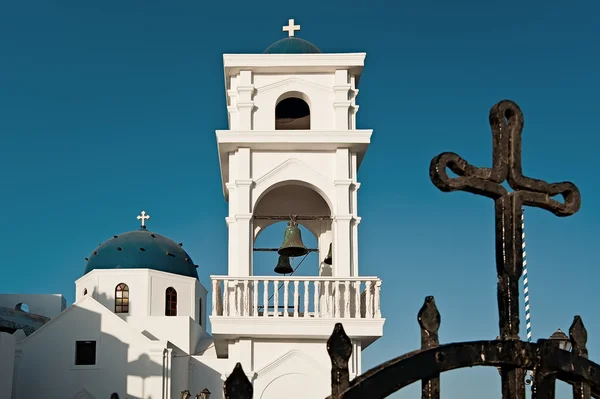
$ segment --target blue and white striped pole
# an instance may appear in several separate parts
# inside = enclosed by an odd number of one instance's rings
[[[522,271],[523,279],[524,299],[525,307],[526,335],[527,342],[531,343],[532,339],[531,321],[530,308],[530,298],[528,284],[528,276],[526,251],[525,234],[524,215],[522,210],[522,215],[521,219],[522,225],[522,247],[523,267]],[[526,381],[529,385],[533,378],[532,370],[528,372],[528,377]]]

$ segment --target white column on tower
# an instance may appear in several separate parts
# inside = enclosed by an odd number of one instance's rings
[[[251,275],[251,267],[253,235],[251,227],[252,225],[252,215],[250,207],[251,192],[252,180],[250,176],[251,164],[251,153],[249,148],[240,148],[234,153],[230,154],[230,169],[229,182],[226,184],[229,189],[229,216],[227,220],[229,228],[229,276],[243,277]]]
[[[335,186],[336,194],[333,222],[334,241],[333,250],[333,274],[336,276],[352,276],[351,267],[351,222],[353,218],[350,209],[350,186],[352,182],[349,177],[350,155],[348,148],[341,148],[336,150],[335,161],[336,172],[335,173],[336,178],[334,182]]]

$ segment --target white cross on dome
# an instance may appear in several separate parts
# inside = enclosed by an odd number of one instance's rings
[[[287,30],[289,38],[290,37],[294,37],[295,31],[299,31],[300,29],[300,25],[295,25],[294,19],[289,19],[288,24],[287,26],[283,26],[283,31],[286,32]]]

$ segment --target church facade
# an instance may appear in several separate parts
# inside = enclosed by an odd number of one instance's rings
[[[181,245],[147,228],[145,211],[138,217],[142,228],[114,236],[92,251],[83,274],[75,283],[76,301],[69,308],[61,295],[0,295],[0,399],[44,397],[83,399],[118,398],[171,399],[185,397],[185,390],[201,399],[210,390],[210,398],[223,398],[222,384],[239,361],[254,387],[254,398],[268,399],[324,398],[330,394],[330,363],[325,344],[336,322],[341,321],[354,346],[350,366],[351,378],[361,373],[361,351],[382,336],[384,321],[380,308],[380,279],[359,274],[357,192],[360,187],[356,175],[370,142],[372,131],[356,129],[358,85],[365,61],[365,53],[321,53],[316,46],[293,35],[300,28],[290,19],[288,37],[273,44],[263,54],[227,54],[223,56],[229,129],[216,131],[223,191],[228,207],[228,269],[226,275],[210,276],[211,287],[204,287],[198,279],[198,269]],[[279,262],[274,275],[255,275],[253,261],[254,242],[264,229],[283,220],[287,222],[284,243],[278,250]],[[317,252],[320,264],[313,276],[296,276],[290,262],[311,252]],[[306,248],[302,243],[299,225],[315,236],[318,248]]]

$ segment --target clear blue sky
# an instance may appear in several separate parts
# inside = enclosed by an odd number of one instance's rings
[[[182,242],[199,266],[200,280],[208,287],[210,274],[226,274],[226,205],[222,193],[214,130],[227,128],[222,65],[222,53],[257,53],[284,36],[280,28],[292,17],[303,27],[299,35],[327,52],[367,52],[366,65],[360,84],[358,127],[375,129],[371,145],[360,171],[360,273],[382,277],[382,311],[387,320],[384,337],[364,352],[364,369],[420,346],[416,315],[426,295],[434,295],[442,314],[441,341],[446,342],[494,338],[497,334],[496,279],[494,261],[494,221],[492,200],[463,193],[440,193],[428,179],[430,158],[443,151],[455,151],[475,165],[491,165],[491,135],[487,119],[490,106],[504,98],[515,100],[524,111],[523,162],[525,174],[550,181],[573,180],[582,191],[582,209],[574,217],[560,219],[540,209],[525,212],[534,338],[547,337],[559,327],[567,331],[574,315],[581,314],[589,332],[590,357],[600,361],[599,272],[596,250],[600,222],[597,153],[600,143],[597,121],[600,104],[599,6],[596,1],[539,1],[515,2],[465,1],[392,2],[374,1],[232,2],[109,0],[101,1],[4,1],[0,14],[0,233],[1,267],[0,292],[61,293],[72,303],[75,280],[84,272],[85,258],[104,239],[139,226],[135,216],[144,208],[151,216],[150,229]],[[442,392],[449,398],[501,397],[495,369],[454,371],[442,377]],[[398,397],[417,397],[416,385]],[[279,245],[280,231],[274,232],[270,244]]]

